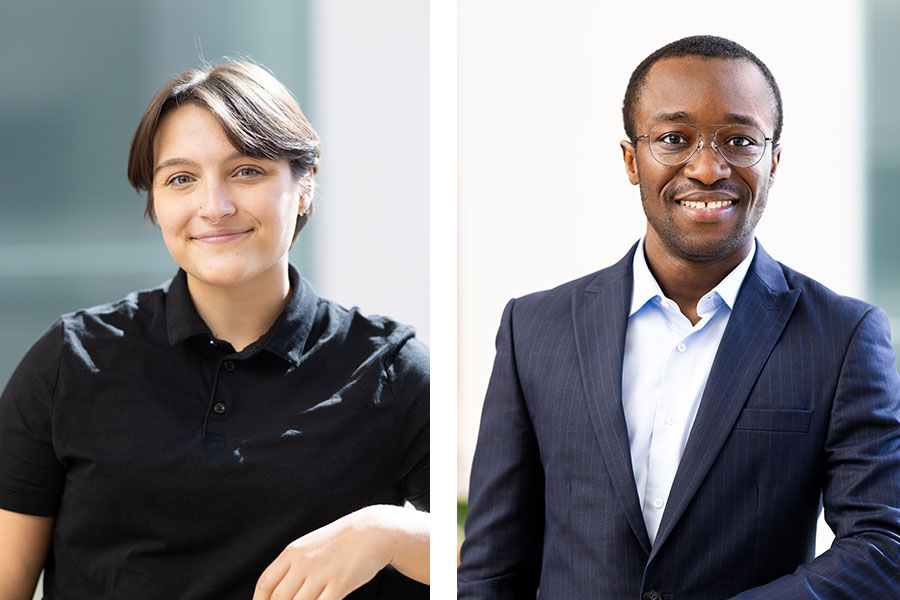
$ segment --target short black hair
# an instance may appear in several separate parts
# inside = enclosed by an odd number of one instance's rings
[[[634,122],[636,105],[646,80],[647,73],[654,64],[662,59],[689,56],[697,56],[711,58],[738,59],[748,60],[757,66],[764,76],[774,97],[776,122],[773,134],[773,145],[779,143],[783,122],[783,114],[782,101],[779,88],[771,71],[755,54],[734,41],[721,37],[706,35],[698,35],[683,38],[668,44],[656,50],[643,60],[632,73],[626,90],[622,108],[625,131],[628,138],[632,143],[636,143],[637,136]]]

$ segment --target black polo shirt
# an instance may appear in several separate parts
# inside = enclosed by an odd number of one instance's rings
[[[0,397],[0,509],[56,518],[45,574],[44,593],[47,599],[122,598],[249,599],[259,575],[292,540],[366,505],[412,503],[423,510],[429,507],[429,362],[427,348],[415,339],[413,329],[383,317],[367,317],[319,297],[291,266],[292,299],[268,333],[240,352],[213,336],[198,315],[189,296],[184,271],[158,289],[133,293],[118,302],[64,315],[30,348]],[[350,597],[427,597],[427,587],[410,584],[389,568]],[[394,585],[418,591],[409,595],[385,589]]]

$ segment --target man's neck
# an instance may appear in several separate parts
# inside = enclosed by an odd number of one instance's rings
[[[223,287],[208,284],[188,274],[187,280],[189,292],[198,313],[216,338],[227,341],[238,351],[258,340],[272,325],[281,313],[288,301],[291,293],[286,260],[284,264],[280,262],[252,279],[235,287]]]
[[[754,241],[752,237],[743,245],[727,256],[706,261],[693,260],[675,255],[663,246],[655,236],[648,235],[645,239],[644,248],[648,267],[665,295],[678,304],[681,312],[695,325],[700,319],[697,310],[697,305],[700,299],[719,284],[750,252]]]

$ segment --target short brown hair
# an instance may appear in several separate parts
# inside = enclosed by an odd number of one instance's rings
[[[131,144],[127,170],[129,182],[138,191],[147,191],[146,217],[156,224],[152,187],[154,164],[154,139],[163,117],[177,107],[188,104],[198,105],[208,110],[217,118],[231,144],[244,155],[275,160],[287,159],[296,180],[310,174],[308,193],[314,193],[313,177],[318,171],[320,144],[316,133],[305,117],[292,93],[268,71],[252,62],[232,61],[217,66],[209,65],[182,73],[162,86],[152,98],[139,123]],[[294,240],[305,225],[312,211],[312,197],[310,207],[303,215],[298,215]]]

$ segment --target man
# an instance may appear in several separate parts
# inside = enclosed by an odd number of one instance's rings
[[[648,226],[644,238],[616,265],[553,289],[510,301],[503,314],[471,478],[469,512],[458,577],[459,598],[534,598],[551,599],[884,598],[900,594],[900,384],[884,312],[860,301],[843,297],[773,260],[753,238],[780,160],[781,96],[770,70],[746,48],[723,38],[698,36],[679,40],[654,52],[633,72],[622,107],[628,140],[621,143],[628,180],[639,186]],[[813,558],[817,516],[822,505],[836,539],[830,550]]]

